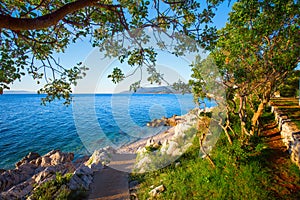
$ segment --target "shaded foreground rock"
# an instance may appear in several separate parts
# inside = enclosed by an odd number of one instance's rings
[[[70,189],[75,190],[83,188],[87,190],[92,180],[92,172],[90,168],[81,164],[79,168],[76,169],[73,163],[74,155],[73,153],[65,153],[58,150],[54,150],[41,157],[39,154],[31,152],[17,163],[15,169],[3,171],[0,176],[0,199],[23,199],[30,196],[33,190],[39,186],[44,183],[55,179],[57,174],[58,173],[62,175],[69,173],[73,174],[70,182],[68,186]]]

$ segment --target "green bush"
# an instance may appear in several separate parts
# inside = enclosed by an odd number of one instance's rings
[[[71,193],[71,191],[66,185],[70,180],[73,174],[71,173],[65,174],[63,177],[61,173],[56,173],[55,178],[55,179],[48,181],[36,187],[33,191],[31,198],[34,199],[39,200],[43,200],[58,199],[56,200],[64,199],[68,199]]]
[[[165,168],[157,171],[141,175],[133,175],[133,179],[138,179],[141,183],[141,187],[138,193],[139,199],[145,199],[149,198],[148,194],[151,185],[157,186],[162,184],[166,187],[166,191],[161,194],[157,199],[272,199],[271,192],[267,189],[269,184],[269,175],[261,164],[261,160],[265,158],[261,151],[263,151],[261,140],[256,143],[251,143],[251,145],[246,145],[236,139],[232,146],[228,144],[226,138],[222,136],[213,151],[211,156],[217,168],[213,168],[207,160],[199,157],[199,152],[198,139],[196,138],[193,146],[178,160],[182,164],[176,168],[174,163]]]

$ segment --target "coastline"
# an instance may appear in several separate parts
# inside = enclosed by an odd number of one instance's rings
[[[147,124],[148,127],[167,126],[168,128],[154,135],[145,138],[141,138],[129,144],[127,144],[123,146],[117,150],[117,153],[124,154],[134,154],[138,152],[138,150],[139,150],[149,145],[149,143],[153,143],[153,142],[162,144],[163,143],[167,141],[169,141],[174,137],[175,133],[175,127],[179,124],[180,124],[187,120],[185,120],[185,116],[189,114],[189,112],[184,115],[180,116],[174,115],[173,116],[169,118],[163,117],[160,119],[155,119]]]
[[[36,194],[33,192],[41,185],[46,182],[51,182],[56,181],[57,173],[64,177],[68,175],[70,180],[57,188],[57,190],[61,187],[66,188],[67,192],[76,191],[83,188],[82,191],[86,191],[88,195],[92,195],[99,194],[92,189],[99,185],[98,177],[102,180],[104,175],[108,177],[105,180],[108,185],[113,187],[117,183],[111,181],[110,176],[117,176],[117,170],[125,174],[141,167],[141,171],[146,169],[144,165],[148,165],[147,162],[152,160],[146,156],[144,160],[136,159],[138,154],[144,152],[145,148],[155,144],[160,146],[171,152],[170,157],[180,149],[174,149],[176,142],[173,138],[181,137],[178,131],[182,125],[191,120],[189,113],[181,116],[174,116],[170,118],[165,118],[151,122],[153,127],[163,125],[163,122],[169,125],[167,130],[164,130],[153,136],[143,138],[117,149],[111,147],[107,147],[97,150],[91,155],[76,159],[74,159],[74,153],[66,153],[59,150],[53,150],[44,155],[40,155],[37,153],[31,152],[16,164],[14,169],[3,170],[0,175],[0,199],[22,198],[27,195],[31,196]],[[128,190],[128,183],[129,179],[125,175],[121,181],[125,186],[119,187],[124,190]],[[107,169],[113,169],[110,173]],[[171,145],[166,145],[169,141]],[[106,191],[101,192],[106,193]]]
[[[162,143],[167,140],[169,140],[174,136],[175,132],[175,126],[170,126],[170,128],[157,134],[156,135],[145,138],[140,139],[129,144],[122,146],[119,150],[118,148],[117,153],[121,153],[134,154],[141,148],[145,147],[147,143],[150,139],[158,142],[159,141]]]

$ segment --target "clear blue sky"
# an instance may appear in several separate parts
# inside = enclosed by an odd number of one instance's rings
[[[75,44],[71,44],[66,50],[65,53],[56,55],[60,58],[60,63],[64,66],[74,66],[77,62],[87,61],[84,63],[91,63],[87,66],[91,68],[87,73],[87,77],[81,82],[80,87],[74,89],[76,93],[110,93],[115,91],[113,90],[122,90],[129,85],[123,84],[124,88],[117,88],[110,80],[106,78],[111,71],[113,67],[121,65],[116,60],[111,63],[105,63],[105,70],[103,67],[102,61],[96,62],[97,59],[97,49],[93,48],[91,44],[88,42],[88,38],[81,41],[77,41]],[[158,56],[160,72],[166,74],[170,77],[175,76],[182,79],[187,80],[191,70],[187,67],[190,63],[184,58],[176,58],[172,54],[162,53]],[[28,76],[23,77],[21,82],[17,81],[11,85],[11,90],[17,90],[36,91],[43,86],[41,85],[43,84],[37,85],[35,80]],[[218,9],[216,13],[214,20],[214,24],[219,28],[224,27],[226,22],[228,18],[228,14],[234,1],[233,0],[228,8],[228,1],[225,1]],[[170,66],[175,66],[175,72],[170,72]],[[120,66],[128,71],[131,69],[125,66],[124,66]],[[91,58],[95,62],[91,62]]]

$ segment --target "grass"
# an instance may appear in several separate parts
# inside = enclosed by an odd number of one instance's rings
[[[163,169],[142,175],[138,174],[132,175],[132,178],[137,179],[141,182],[141,186],[138,192],[139,199],[145,199],[149,198],[148,191],[149,193],[151,185],[156,186],[162,184],[166,187],[166,191],[161,194],[157,199],[272,199],[272,192],[267,189],[269,184],[270,176],[261,164],[264,156],[261,152],[263,144],[259,142],[251,145],[244,146],[238,141],[234,141],[233,146],[228,145],[225,137],[221,137],[212,153],[212,157],[217,167],[214,169],[207,160],[203,160],[199,155],[197,139],[191,148],[178,160],[182,164],[177,168],[174,163]]]
[[[131,178],[137,180],[141,183],[138,192],[137,190],[138,199],[148,199],[151,188],[156,187],[162,184],[167,188],[156,199],[213,199],[295,199],[300,199],[300,194],[296,191],[290,191],[289,183],[296,184],[300,189],[300,171],[298,167],[292,163],[287,154],[281,159],[284,159],[284,165],[276,166],[270,162],[270,158],[274,157],[277,151],[268,147],[264,137],[252,137],[247,143],[236,140],[233,141],[233,145],[229,145],[227,140],[223,133],[211,153],[211,157],[217,168],[212,167],[208,160],[202,159],[199,155],[199,149],[198,140],[196,137],[192,146],[181,157],[178,161],[164,168],[157,171],[141,174],[132,174]],[[264,124],[274,122],[274,116],[271,112],[266,112],[261,119]],[[286,179],[279,178],[282,174],[286,176]],[[287,181],[291,176],[293,180]],[[179,161],[182,164],[177,165]]]

